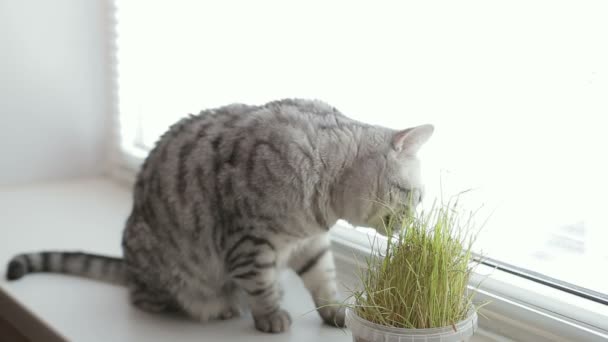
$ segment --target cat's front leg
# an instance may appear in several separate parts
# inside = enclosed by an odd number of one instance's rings
[[[276,278],[276,269],[271,268],[248,272],[242,275],[238,275],[233,278],[236,283],[245,291],[248,297],[250,306],[255,323],[255,327],[259,330],[264,332],[277,333],[283,332],[287,330],[291,324],[290,314],[280,307],[280,292],[279,285]]]
[[[325,323],[339,327],[344,327],[345,309],[339,303],[338,293],[337,289],[335,268],[333,256],[329,248],[329,239],[327,233],[321,236],[313,238],[294,252],[290,259],[290,267],[300,276],[313,298],[319,314]]]
[[[281,293],[280,287],[278,281],[278,271],[276,265],[276,258],[270,244],[265,245],[259,241],[254,241],[257,245],[257,251],[253,252],[244,252],[248,250],[243,247],[243,253],[234,257],[230,258],[229,267],[232,280],[246,293],[255,323],[255,327],[260,331],[272,333],[279,333],[288,330],[291,324],[291,318],[288,312],[282,309],[280,305]]]

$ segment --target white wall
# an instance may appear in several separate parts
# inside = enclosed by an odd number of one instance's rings
[[[101,172],[104,159],[104,144],[109,118],[106,100],[108,98],[104,22],[104,1],[62,0],[45,1],[25,0],[0,0],[0,185],[95,174]]]

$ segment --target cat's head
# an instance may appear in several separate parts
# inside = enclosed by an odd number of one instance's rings
[[[367,152],[360,155],[349,170],[344,173],[340,183],[340,206],[342,218],[354,225],[372,227],[382,234],[386,234],[382,220],[396,208],[403,210],[413,210],[422,200],[424,189],[421,177],[420,162],[417,157],[417,153],[420,148],[433,134],[434,129],[433,125],[422,125],[395,132],[391,131],[380,135],[368,142]]]

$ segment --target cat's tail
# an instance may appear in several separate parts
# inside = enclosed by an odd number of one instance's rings
[[[6,276],[7,280],[15,280],[21,278],[28,273],[41,272],[60,273],[74,275],[122,285],[126,284],[125,275],[125,268],[123,259],[113,257],[77,252],[42,251],[44,252],[28,253],[20,254],[13,257],[9,262]]]

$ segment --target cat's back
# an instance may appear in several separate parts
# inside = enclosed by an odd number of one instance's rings
[[[175,123],[162,135],[149,155],[143,168],[144,173],[147,166],[170,168],[184,162],[191,153],[195,155],[195,159],[203,159],[220,158],[226,154],[228,158],[236,158],[235,154],[240,147],[232,145],[256,145],[256,142],[272,143],[278,146],[295,143],[313,148],[312,144],[319,129],[337,124],[338,121],[350,121],[334,108],[323,102],[314,100],[292,99],[287,99],[267,103],[262,106],[252,106],[239,103],[212,109],[204,110],[197,115],[191,115]],[[230,159],[228,163],[237,161]]]
[[[318,100],[286,99],[267,103],[261,106],[253,106],[242,104],[234,104],[213,109],[209,109],[182,119],[170,127],[161,137],[144,162],[139,175],[135,195],[136,200],[150,194],[165,200],[185,202],[190,196],[201,192],[209,194],[216,183],[225,183],[224,178],[259,175],[257,183],[268,177],[266,168],[271,168],[285,177],[290,172],[307,172],[314,174],[319,163],[316,142],[320,130],[351,121],[334,108]]]

